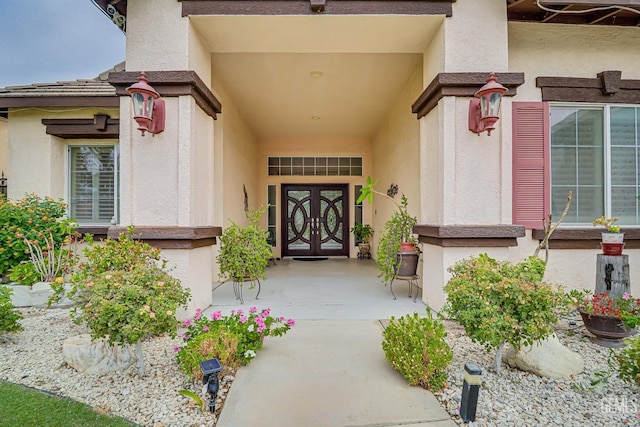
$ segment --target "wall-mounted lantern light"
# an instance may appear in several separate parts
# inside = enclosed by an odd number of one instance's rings
[[[132,100],[134,120],[138,123],[138,128],[142,133],[143,137],[147,131],[154,135],[164,131],[165,117],[165,105],[164,100],[160,99],[159,94],[153,87],[148,84],[148,80],[143,70],[138,78],[138,82],[126,88],[127,93],[131,96]]]
[[[489,136],[494,128],[494,125],[499,118],[500,107],[502,96],[509,90],[496,81],[495,73],[491,72],[484,86],[474,94],[474,98],[470,101],[469,110],[469,131],[479,134],[486,130]]]

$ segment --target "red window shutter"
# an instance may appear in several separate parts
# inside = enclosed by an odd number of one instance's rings
[[[522,225],[528,228],[542,228],[542,221],[548,217],[550,210],[550,162],[549,157],[550,149],[549,126],[549,104],[545,102],[513,102],[513,137],[512,141],[513,153],[513,224]]]

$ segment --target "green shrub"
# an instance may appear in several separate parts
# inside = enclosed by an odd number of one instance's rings
[[[445,370],[452,360],[453,356],[451,349],[444,339],[446,335],[444,325],[439,321],[433,318],[431,311],[427,307],[427,317],[421,317],[416,313],[398,318],[391,317],[389,324],[383,333],[383,340],[382,347],[388,360],[394,368],[407,380],[410,385],[419,385],[433,391],[441,390],[446,384],[447,376]]]
[[[55,200],[49,197],[42,198],[34,194],[27,194],[24,198],[15,203],[0,197],[0,276],[19,263],[30,259],[28,248],[24,240],[27,239],[33,242],[37,242],[40,247],[46,247],[45,238],[50,232],[56,244],[62,244],[67,236],[73,232],[73,221],[64,218],[66,213],[66,204],[61,200]]]
[[[268,232],[259,226],[259,218],[266,212],[266,208],[261,209],[251,209],[246,213],[249,223],[246,227],[234,223],[225,229],[220,239],[221,245],[217,259],[220,269],[221,278],[225,277],[241,283],[244,279],[264,279],[268,260],[273,256],[271,246],[267,241]]]
[[[23,285],[28,286],[32,285],[40,280],[40,274],[36,270],[35,265],[31,262],[23,262],[11,268],[8,275],[10,281]]]
[[[489,351],[496,348],[495,369],[499,374],[503,347],[506,342],[518,350],[523,346],[545,338],[553,333],[553,326],[557,323],[559,309],[566,309],[568,299],[562,290],[542,282],[545,263],[540,258],[533,256],[515,265],[505,262],[499,262],[485,254],[458,262],[450,270],[452,277],[444,288],[447,293],[447,304],[444,311],[451,317],[456,319],[464,327],[467,334],[473,341],[481,344]]]
[[[109,239],[96,246],[89,238],[89,246],[83,251],[86,261],[78,266],[78,270],[74,276],[69,296],[73,300],[78,303],[71,311],[72,319],[77,323],[86,323],[90,330],[92,338],[108,338],[110,344],[136,344],[138,359],[139,376],[144,374],[140,341],[149,336],[155,337],[168,332],[173,338],[176,334],[179,323],[176,318],[176,310],[185,306],[190,296],[188,290],[183,288],[178,280],[165,271],[166,261],[160,257],[160,250],[140,241],[132,240],[132,229],[127,233],[122,233],[117,240]]]
[[[21,330],[22,327],[19,321],[23,317],[14,307],[11,300],[12,289],[6,286],[0,285],[0,334],[7,332],[15,332]]]
[[[619,370],[619,377],[624,381],[628,383],[634,383],[640,387],[640,337],[637,336],[633,338],[629,338],[625,340],[625,346],[617,356],[616,358]]]

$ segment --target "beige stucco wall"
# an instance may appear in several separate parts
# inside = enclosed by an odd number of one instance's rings
[[[509,26],[509,60],[510,70],[516,72],[525,72],[525,84],[518,88],[518,95],[513,99],[519,101],[539,101],[541,96],[540,91],[535,85],[536,77],[553,76],[595,78],[597,73],[607,70],[622,70],[622,79],[640,79],[640,32],[637,28],[625,27],[564,25],[553,25],[511,22]]]
[[[392,183],[398,185],[398,194],[395,198],[399,203],[401,195],[405,194],[408,200],[408,211],[420,220],[423,207],[420,187],[421,169],[420,123],[411,112],[410,106],[422,91],[422,70],[417,68],[394,103],[390,107],[389,111],[372,141],[373,153],[373,178],[379,179],[377,190],[385,193]],[[375,230],[382,230],[385,222],[396,208],[391,202],[375,194],[373,204],[374,214],[373,225]],[[375,233],[374,238],[374,248],[376,245],[381,233]]]
[[[8,145],[8,122],[4,117],[0,117],[0,171],[3,171],[7,177],[8,158],[8,154],[9,150]]]
[[[35,193],[41,196],[47,196],[66,199],[66,145],[75,143],[92,144],[117,143],[117,140],[64,140],[47,134],[41,120],[45,118],[53,119],[74,118],[93,118],[94,114],[108,114],[113,118],[118,118],[118,108],[81,109],[75,108],[48,108],[47,111],[36,109],[21,109],[16,112],[10,111],[8,125],[8,152],[7,171],[11,180],[8,190],[8,197],[12,199],[21,199],[25,193]]]

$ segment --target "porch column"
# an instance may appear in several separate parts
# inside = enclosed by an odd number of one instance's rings
[[[215,226],[214,208],[214,120],[221,111],[220,103],[211,92],[210,53],[197,32],[193,30],[189,18],[181,15],[182,4],[174,0],[137,0],[127,4],[127,19],[126,72],[110,74],[109,80],[120,97],[120,129],[121,199],[119,227],[110,230],[110,235],[115,235],[125,227],[132,224],[141,238],[162,249],[162,254],[173,268],[172,272],[192,294],[188,314],[193,314],[196,307],[205,308],[211,304],[211,288],[214,265],[213,246],[222,229]],[[131,115],[131,102],[125,89],[136,81],[141,70],[146,72],[149,82],[166,102],[166,119],[164,132],[153,136],[149,134],[142,137]]]
[[[516,245],[516,237],[524,233],[524,228],[511,226],[511,136],[510,101],[504,97],[500,119],[490,137],[485,133],[478,135],[468,130],[468,116],[469,102],[477,90],[481,88],[492,71],[498,75],[498,81],[509,89],[507,96],[513,96],[517,87],[524,82],[523,73],[508,73],[508,35],[506,11],[503,0],[486,0],[454,3],[452,16],[446,20],[424,55],[424,91],[412,106],[420,122],[421,192],[422,210],[419,225],[414,230],[423,244],[423,258],[422,269],[424,302],[439,311],[447,300],[443,288],[451,276],[447,269],[461,259],[484,252],[499,259],[509,259],[509,246]]]

